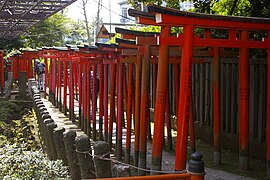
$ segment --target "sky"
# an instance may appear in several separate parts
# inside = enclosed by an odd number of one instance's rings
[[[68,9],[68,11],[67,16],[73,18],[76,22],[79,18],[80,19],[84,20],[83,13],[82,15],[83,10],[79,7],[83,6],[81,4],[81,0],[78,0],[66,8]],[[98,5],[98,0],[88,0],[87,6],[87,17],[90,24],[92,22],[94,17],[96,17],[97,13]],[[110,0],[111,2],[111,22],[114,23],[119,23],[118,19],[120,19],[118,14],[120,14],[120,8],[119,4],[118,4],[120,0]],[[100,16],[103,20],[103,23],[109,23],[110,21],[109,0],[101,0],[102,2],[102,6]]]

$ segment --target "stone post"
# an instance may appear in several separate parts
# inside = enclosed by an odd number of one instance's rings
[[[33,94],[32,91],[32,86],[33,86],[35,81],[34,78],[29,78],[28,81],[28,93],[30,96],[31,98]]]
[[[53,122],[46,124],[46,128],[48,135],[48,140],[50,145],[50,149],[51,155],[52,160],[57,160],[57,155],[54,139],[54,129],[58,126],[54,123],[56,122]]]
[[[26,83],[27,79],[26,72],[19,72],[19,96],[24,97],[27,95],[26,90],[27,90]]]
[[[103,141],[96,141],[94,144],[94,153],[95,157],[94,158],[94,162],[96,170],[96,178],[110,178],[112,177],[111,162],[112,161],[103,160],[99,157],[101,156],[105,158],[110,158],[110,149],[108,143],[107,143]]]
[[[44,107],[42,107],[42,111],[40,111],[38,121],[38,125],[40,133],[41,134],[43,139],[44,139],[45,133],[44,135],[45,131],[43,127],[45,126],[43,124],[45,119],[50,119],[51,117],[48,112],[46,108]]]
[[[43,151],[46,152],[47,143],[45,137],[44,122],[45,119],[51,119],[51,117],[47,111],[43,111],[43,114],[41,115],[41,119],[39,120],[38,121],[39,134],[41,141]]]
[[[13,80],[13,73],[12,72],[8,72],[8,78],[6,82],[5,80],[5,99],[10,99],[11,97],[12,84]]]
[[[69,170],[69,171],[71,175],[72,179],[77,180],[77,179],[81,179],[80,170],[78,163],[77,155],[75,147],[75,142],[76,132],[71,130],[64,133],[64,139],[66,154]]]
[[[62,160],[65,165],[68,165],[65,149],[65,146],[63,138],[63,133],[65,132],[65,128],[61,127],[57,127],[54,131],[54,139],[55,145],[57,156],[57,158]]]
[[[42,99],[41,101],[40,97],[35,96],[34,98],[35,98],[33,103],[33,107],[37,115],[38,112],[37,111],[37,105],[39,104],[43,104]]]
[[[48,124],[53,122],[53,120],[51,119],[46,119],[45,118],[43,127],[45,131],[44,141],[45,145],[45,151],[51,161],[53,159],[51,149],[52,149],[51,147],[51,143],[49,139],[49,132],[48,132],[46,127],[47,125]]]
[[[36,109],[37,109],[36,113],[38,114],[36,114],[39,121],[41,118],[41,109],[45,108],[45,104],[44,106],[43,102],[38,102],[37,105]]]
[[[92,148],[91,150],[90,140],[88,136],[86,135],[82,135],[76,138],[76,143],[78,162],[80,167],[81,177],[83,179],[91,179],[96,177],[95,172],[94,164],[92,158],[91,153],[92,155]]]
[[[38,122],[39,129],[43,142],[45,138],[44,120],[45,121],[47,119],[51,119],[51,117],[47,111],[42,112],[44,113],[41,117],[41,118]]]

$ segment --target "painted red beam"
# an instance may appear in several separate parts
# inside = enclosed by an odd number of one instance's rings
[[[152,25],[156,25],[155,15],[148,13],[132,9],[129,9],[128,12],[129,15],[135,17],[135,18],[137,22],[137,23],[141,24]]]
[[[194,25],[194,27],[213,28],[235,28],[240,30],[244,29],[249,30],[270,30],[270,18],[258,18],[248,17],[232,16],[212,15],[199,13],[195,13],[173,9],[155,5],[148,5],[148,12],[155,13],[156,24],[161,25],[179,26],[190,25]]]
[[[233,39],[235,40],[229,39],[208,39],[198,38],[197,35],[194,39],[194,46],[197,47],[219,47],[238,48],[260,48],[258,49],[268,48],[270,45],[270,44],[269,40],[262,41],[246,40],[239,40]]]
[[[165,25],[178,26],[182,26],[190,24],[197,26],[195,27],[206,28],[224,28],[226,29],[231,28],[235,28],[240,30],[244,29],[251,30],[259,30],[257,29],[264,30],[268,30],[270,29],[270,25],[269,24],[261,23],[256,23],[240,22],[221,20],[202,19],[198,18],[179,17],[175,16],[172,17],[171,15],[157,13],[156,16],[156,25]]]
[[[262,49],[264,48],[268,48],[270,44],[269,40],[261,41],[250,40],[230,39],[210,39],[200,38],[199,36],[195,36],[193,42],[194,42],[193,46],[196,47],[219,47],[238,48],[258,48]],[[181,48],[184,44],[183,37],[182,35],[178,37],[158,37],[158,44],[163,44],[173,46],[181,46]]]

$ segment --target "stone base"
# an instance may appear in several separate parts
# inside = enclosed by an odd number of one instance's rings
[[[214,151],[214,166],[217,167],[221,166],[221,161],[222,163],[221,158],[221,152],[219,151]]]
[[[248,157],[240,157],[239,160],[239,166],[241,170],[248,170],[249,168],[249,161]]]

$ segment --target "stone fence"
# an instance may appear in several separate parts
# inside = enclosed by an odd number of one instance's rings
[[[137,168],[133,166],[111,159],[110,158],[110,149],[108,143],[101,141],[90,141],[90,139],[83,131],[79,132],[67,127],[66,129],[64,125],[57,125],[57,122],[52,117],[45,106],[44,101],[37,88],[37,82],[33,79],[28,79],[28,90],[33,102],[33,107],[36,113],[37,120],[39,131],[39,136],[41,140],[42,148],[49,158],[49,159],[54,160],[58,159],[62,160],[64,164],[68,166],[71,177],[76,180],[79,179],[83,179],[106,178],[130,176],[131,174],[138,175]],[[202,161],[201,162],[202,156],[200,153],[193,153],[189,164],[188,177],[193,175],[203,177],[204,175],[204,165]],[[146,170],[149,174],[149,170]]]
[[[57,125],[45,107],[44,103],[36,86],[36,82],[32,79],[28,79],[28,83],[30,95],[33,101],[33,107],[36,113],[39,131],[40,138],[42,143],[42,148],[44,152],[48,155],[49,159],[54,160],[58,159],[62,160],[64,164],[68,166],[70,174],[73,179],[82,179],[105,178],[112,178],[112,172],[109,147],[107,143],[102,141],[97,141],[93,143],[93,149],[92,149],[89,137],[84,134],[77,136],[77,133],[73,130],[66,130],[65,127],[57,127]]]

